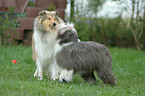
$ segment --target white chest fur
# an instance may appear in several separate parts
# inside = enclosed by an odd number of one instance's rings
[[[55,62],[55,57],[54,59],[55,51],[56,48],[55,47],[57,43],[56,40],[57,32],[53,31],[54,32],[45,33],[39,32],[36,30],[34,30],[34,37],[35,49],[37,54],[37,58],[36,63],[37,67],[36,71],[34,75],[35,76],[33,77],[38,76],[38,79],[41,80],[43,79],[43,70],[46,70],[48,74],[48,75],[51,79],[55,79],[57,77],[58,73],[57,67],[58,67]]]
[[[42,65],[43,63],[44,67],[46,65],[50,65],[48,63],[52,62],[54,53],[54,48],[55,44],[56,34],[55,32],[51,33],[44,33],[35,31],[34,34],[35,49],[37,53],[38,57],[37,59],[39,59]]]

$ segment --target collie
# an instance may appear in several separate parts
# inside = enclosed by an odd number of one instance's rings
[[[39,13],[39,16],[36,17],[34,21],[34,33],[32,37],[32,44],[33,56],[33,60],[36,62],[37,68],[34,74],[34,78],[35,77],[37,76],[39,80],[42,80],[43,78],[43,71],[46,70],[48,74],[51,79],[55,79],[56,78],[58,74],[57,70],[57,66],[54,65],[56,65],[54,61],[54,48],[56,44],[57,32],[56,26],[61,23],[65,23],[64,22],[59,16],[58,18],[58,12],[54,11],[48,11],[44,10]]]

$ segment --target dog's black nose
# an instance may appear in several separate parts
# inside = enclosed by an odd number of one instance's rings
[[[54,22],[53,25],[54,26],[57,24]]]

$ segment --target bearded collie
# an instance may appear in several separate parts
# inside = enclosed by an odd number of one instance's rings
[[[102,44],[96,43],[98,42],[89,41],[85,42],[81,41],[78,42],[78,35],[76,30],[68,25],[66,25],[60,24],[61,27],[58,27],[58,32],[57,39],[58,43],[57,48],[59,48],[55,54],[55,59],[57,66],[58,64],[59,74],[60,72],[59,81],[62,82],[63,82],[63,80],[67,82],[70,82],[74,73],[78,74],[86,81],[90,83],[95,83],[96,81],[95,74],[94,76],[94,71],[96,71],[99,78],[105,83],[112,85],[116,85],[116,81],[112,68],[112,58],[110,53],[107,47],[106,47]]]

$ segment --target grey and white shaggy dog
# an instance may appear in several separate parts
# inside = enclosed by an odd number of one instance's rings
[[[96,42],[90,41],[84,42],[82,41],[78,42],[78,36],[77,31],[73,28],[67,27],[67,25],[63,27],[59,27],[57,39],[59,41],[59,45],[63,47],[57,52],[56,56],[56,60],[57,64],[60,68],[65,69],[68,71],[72,71],[74,73],[80,74],[81,77],[86,81],[90,83],[94,83],[97,81],[94,74],[94,71],[96,71],[99,78],[105,83],[112,85],[116,85],[116,81],[112,68],[112,58],[108,48],[103,45]],[[63,78],[66,82],[65,76],[63,77],[60,77],[62,81]],[[61,76],[61,72],[60,75]]]

